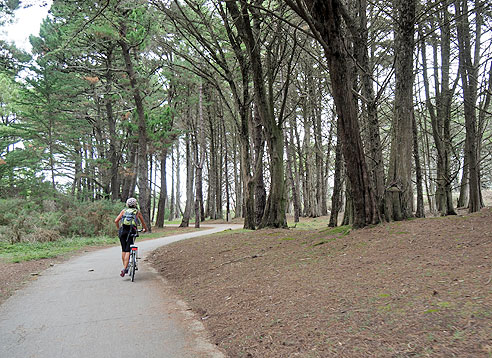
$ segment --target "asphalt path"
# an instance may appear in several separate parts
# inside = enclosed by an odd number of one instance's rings
[[[42,272],[39,278],[17,292],[0,306],[0,357],[19,358],[80,358],[140,357],[145,358],[224,358],[223,354],[207,340],[207,335],[202,323],[191,312],[184,303],[174,296],[168,284],[145,261],[146,255],[156,248],[176,241],[242,227],[239,225],[208,225],[211,229],[151,240],[137,242],[141,259],[133,284],[127,276],[120,278],[121,262],[121,250],[120,246],[95,251],[77,257]]]

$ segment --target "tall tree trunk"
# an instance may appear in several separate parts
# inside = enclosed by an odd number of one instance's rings
[[[113,63],[113,58],[112,49],[109,49],[106,55],[106,72],[105,76],[106,80],[106,92],[104,96],[109,135],[109,151],[108,155],[111,163],[110,177],[111,191],[111,199],[114,201],[120,198],[119,166],[119,149],[116,131],[116,121],[114,117],[113,104],[112,95],[113,97],[113,69],[112,71]]]
[[[193,162],[191,145],[190,140],[188,132],[185,137],[186,149],[186,170],[187,174],[186,181],[186,192],[187,196],[185,208],[180,226],[181,227],[188,227],[191,215],[192,208],[192,204],[194,203],[193,193],[194,173],[194,167]]]
[[[386,205],[385,212],[387,220],[403,220],[413,216],[412,163],[409,153],[413,153],[412,126],[414,113],[413,108],[413,63],[415,14],[416,4],[415,0],[394,0],[394,6],[396,11],[395,30],[395,75],[396,79],[395,92],[395,108],[392,129],[392,139],[390,159],[387,181]]]
[[[258,46],[256,38],[251,27],[249,11],[245,2],[241,1],[241,11],[239,11],[236,1],[228,0],[226,4],[235,22],[239,35],[245,44],[251,64],[251,70],[253,77],[253,84],[255,96],[255,103],[258,108],[260,117],[264,126],[270,157],[271,186],[260,228],[269,227],[287,227],[285,208],[285,187],[283,153],[283,133],[281,124],[276,121],[271,97],[269,98],[265,89],[263,64],[260,53],[260,46]]]
[[[362,106],[363,114],[367,121],[367,136],[368,164],[368,168],[375,192],[378,207],[380,214],[384,214],[384,193],[385,189],[384,166],[377,106],[373,85],[373,68],[369,56],[368,45],[369,47],[367,20],[367,0],[359,0],[359,17],[360,27],[359,36],[355,38],[356,43],[355,48],[358,61],[360,65],[359,70],[359,75],[361,83],[362,94],[365,101]]]
[[[287,134],[285,132],[284,137],[285,145],[287,156],[287,177],[289,182],[291,186],[293,206],[294,210],[294,221],[295,223],[299,222],[300,210],[299,199],[298,194],[299,190],[296,186],[296,182],[294,181],[293,170],[293,164],[295,153],[291,145],[288,140]],[[292,128],[291,131],[292,134]],[[292,135],[291,138],[292,141]]]
[[[223,119],[222,122],[223,139],[224,143],[224,177],[225,181],[226,199],[226,220],[228,223],[231,219],[230,212],[230,196],[229,181],[228,160],[228,149],[226,131],[225,126],[225,122]]]
[[[180,191],[181,185],[181,163],[180,146],[180,142],[179,139],[176,143],[176,186],[175,190],[176,194],[175,199],[176,197],[175,208],[175,218],[177,218],[181,217],[182,213],[181,204],[181,189]]]
[[[161,168],[160,179],[160,191],[159,195],[158,208],[156,222],[156,226],[160,228],[164,227],[165,215],[165,211],[167,199],[167,184],[166,175],[167,177],[166,169],[166,165],[167,155],[168,149],[166,148],[162,150],[161,157],[161,165],[160,163]]]
[[[259,156],[264,154],[264,142],[263,129],[258,111],[257,106],[254,106],[253,117],[252,115],[253,125],[253,138],[255,157],[255,161],[257,163],[256,169],[259,172],[254,176],[256,177],[254,193],[255,197],[254,199],[255,211],[255,225],[259,227],[264,213],[266,202],[266,194],[263,171],[263,160]]]
[[[431,100],[429,81],[427,72],[426,41],[421,41],[421,48],[423,71],[424,86],[426,97],[426,104],[431,118],[432,132],[437,153],[436,190],[436,201],[438,209],[442,215],[455,215],[454,204],[452,200],[451,186],[450,161],[449,157],[451,141],[450,131],[452,90],[449,89],[450,51],[450,31],[448,18],[447,3],[443,8],[442,22],[440,26],[442,35],[441,58],[442,63],[441,70],[441,82],[440,87],[438,81],[439,75],[436,68],[434,73],[436,93],[436,102],[437,106],[434,106]],[[437,44],[434,42],[434,60],[437,64],[437,55],[438,51]]]
[[[370,224],[378,223],[380,219],[373,187],[370,180],[360,135],[357,106],[352,95],[346,95],[352,93],[353,73],[354,64],[352,58],[347,50],[350,46],[345,42],[341,18],[344,7],[340,0],[304,0],[307,8],[298,8],[292,1],[287,0],[288,4],[295,9],[299,16],[316,21],[309,21],[319,35],[318,39],[322,45],[326,56],[330,73],[332,92],[338,115],[338,134],[342,144],[342,151],[347,165],[347,175],[350,183],[351,193],[354,203],[354,228],[360,228]],[[344,15],[349,12],[343,11]]]
[[[217,219],[217,199],[218,173],[219,171],[217,166],[218,156],[218,151],[217,136],[212,118],[212,116],[209,116],[210,147],[209,148],[208,182],[207,199],[207,206],[205,216],[209,216],[213,220]]]
[[[203,86],[200,82],[199,89],[198,118],[196,131],[194,137],[195,169],[196,192],[195,193],[195,228],[200,228],[200,222],[204,220],[203,195],[203,168],[205,161],[205,141],[204,120],[203,107],[204,107],[203,100]]]
[[[215,188],[216,192],[215,194],[216,202],[215,206],[216,210],[216,219],[223,219],[223,193],[224,173],[222,169],[224,166],[224,156],[226,152],[227,148],[224,144],[225,133],[220,126],[220,121],[223,116],[221,111],[220,104],[216,104],[216,115],[219,119],[216,132],[218,133],[217,139],[219,147],[219,155],[216,161],[216,183]]]
[[[173,221],[175,216],[175,186],[175,165],[174,148],[174,144],[171,148],[171,196],[169,202],[169,215],[168,219],[169,221]]]
[[[238,218],[243,217],[243,207],[244,203],[243,198],[243,190],[242,173],[243,175],[242,142],[241,135],[239,132],[239,136],[234,136],[234,140],[233,163],[234,178],[235,196],[235,217]],[[237,143],[238,137],[240,144]]]
[[[139,87],[138,87],[136,75],[131,58],[130,51],[126,38],[127,27],[125,23],[120,23],[120,30],[121,38],[118,42],[121,48],[126,70],[128,75],[133,93],[133,97],[137,111],[138,121],[138,178],[139,200],[140,210],[143,216],[144,221],[148,224],[149,231],[151,231],[150,218],[149,186],[147,148],[147,129],[143,103],[143,101]]]
[[[342,188],[342,180],[343,162],[341,142],[340,140],[337,140],[336,148],[335,161],[334,184],[331,203],[331,210],[329,223],[329,227],[336,227],[338,224],[338,215],[340,211],[341,196]]]
[[[418,142],[418,134],[416,121],[414,116],[413,118],[413,123],[412,127],[413,131],[413,145],[414,153],[413,151],[414,156],[416,175],[417,200],[417,204],[415,216],[419,218],[425,217],[424,205],[423,192],[422,173],[421,168],[419,151]]]
[[[476,139],[477,133],[477,122],[475,109],[477,94],[477,71],[478,59],[475,57],[475,65],[472,61],[471,55],[470,32],[468,17],[468,9],[467,0],[455,0],[455,11],[458,19],[457,24],[460,72],[463,92],[466,136],[466,154],[468,161],[469,208],[469,212],[477,212],[481,209],[480,190],[479,165],[477,151]],[[476,41],[480,42],[478,35]]]

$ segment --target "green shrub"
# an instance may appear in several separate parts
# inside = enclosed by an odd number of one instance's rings
[[[25,241],[34,242],[54,241],[64,237],[85,237],[97,235],[104,236],[116,236],[114,219],[125,205],[121,203],[115,203],[105,200],[90,202],[80,202],[69,196],[59,196],[55,199],[40,198],[38,201],[21,199],[0,199],[0,240],[12,243],[16,243]]]

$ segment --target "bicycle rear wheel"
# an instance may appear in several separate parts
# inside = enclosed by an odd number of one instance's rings
[[[130,271],[131,281],[134,282],[135,273],[136,263],[136,252],[134,251],[132,251],[130,259],[131,261],[131,267]]]

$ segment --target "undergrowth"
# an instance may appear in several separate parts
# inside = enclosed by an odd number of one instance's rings
[[[101,200],[94,202],[79,202],[70,197],[60,195],[53,199],[0,199],[0,241],[9,243],[36,242],[53,242],[64,238],[102,236],[114,236],[115,232],[114,219],[125,204]]]

